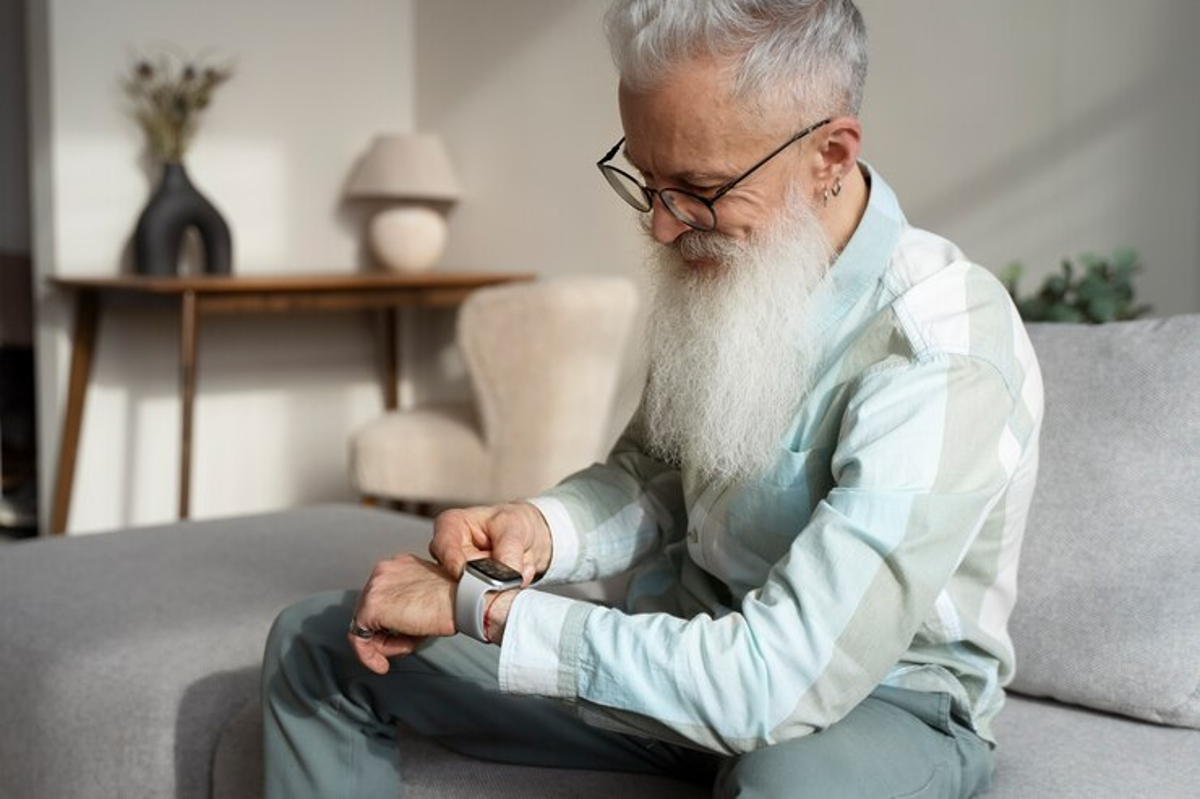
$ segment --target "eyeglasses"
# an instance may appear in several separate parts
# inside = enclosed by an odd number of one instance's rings
[[[624,142],[624,137],[596,164],[608,183],[625,202],[641,212],[650,212],[656,194],[665,207],[676,219],[694,229],[702,231],[711,231],[717,228],[716,202],[742,181],[790,146],[831,121],[828,117],[804,129],[756,163],[740,176],[720,186],[709,198],[678,188],[653,189],[646,186],[633,176],[610,163]]]

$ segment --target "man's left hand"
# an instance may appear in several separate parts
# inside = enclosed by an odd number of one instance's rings
[[[354,624],[373,633],[370,638],[364,638],[349,632],[348,639],[359,661],[374,673],[385,674],[389,671],[388,658],[410,654],[423,638],[430,636],[449,636],[455,634],[454,613],[455,584],[440,566],[408,554],[404,554],[377,564],[360,595],[353,619]]]

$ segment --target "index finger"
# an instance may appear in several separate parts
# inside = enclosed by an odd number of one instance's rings
[[[525,587],[531,583],[535,573],[535,565],[526,558],[526,550],[524,544],[517,535],[500,535],[495,542],[492,558],[516,570],[522,574],[522,583]]]
[[[431,541],[429,548],[429,552],[432,557],[445,568],[448,573],[455,577],[460,576],[467,559],[461,548],[436,538]]]
[[[474,538],[469,521],[463,513],[442,513],[435,519],[434,534],[429,546],[429,553],[455,578],[459,577],[468,559],[464,549]]]
[[[430,554],[456,579],[460,577],[467,561],[491,556],[491,535],[487,527],[492,509],[483,507],[447,511],[439,515],[435,521],[435,531],[429,547]]]

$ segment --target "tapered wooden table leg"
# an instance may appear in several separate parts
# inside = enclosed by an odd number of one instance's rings
[[[192,455],[192,436],[197,353],[198,323],[197,294],[193,291],[185,291],[181,297],[181,331],[180,346],[181,382],[181,429],[179,495],[179,519],[188,519],[190,512],[190,479]]]
[[[60,445],[60,452],[50,528],[51,534],[58,535],[65,533],[68,522],[82,421],[96,338],[98,300],[96,291],[80,290],[76,299],[71,361],[67,401]]]
[[[386,410],[394,410],[398,408],[399,358],[397,337],[398,329],[398,310],[394,308],[388,308],[383,311],[383,340],[384,404]]]

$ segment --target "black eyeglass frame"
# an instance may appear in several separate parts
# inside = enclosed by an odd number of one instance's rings
[[[660,189],[651,189],[627,172],[609,163],[615,156],[625,141],[624,136],[597,162],[597,166],[613,190],[632,207],[643,212],[649,212],[652,208],[655,194],[659,197],[665,207],[676,219],[694,229],[708,232],[716,229],[718,221],[715,203],[740,183],[793,144],[832,121],[832,118],[826,118],[803,129],[752,166],[742,174],[717,188],[711,197],[703,197],[687,190],[669,187]],[[696,201],[707,208],[712,220],[711,225],[705,226],[683,217],[670,200],[671,195],[680,195]],[[634,198],[621,191],[609,176],[609,172],[617,173],[642,191],[645,208],[634,202]]]

